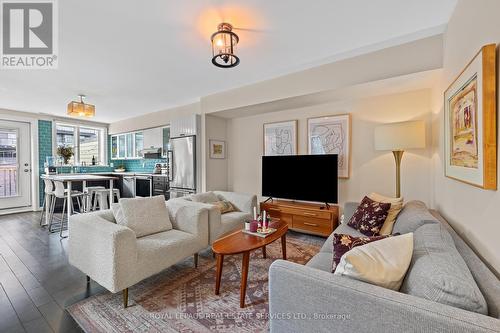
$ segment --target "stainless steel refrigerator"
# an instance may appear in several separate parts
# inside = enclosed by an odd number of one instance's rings
[[[171,149],[168,153],[169,172],[170,198],[182,197],[191,194],[196,193],[196,136],[183,136],[183,137],[170,138]]]

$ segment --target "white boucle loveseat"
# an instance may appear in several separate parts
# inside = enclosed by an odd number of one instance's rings
[[[257,206],[257,199],[256,195],[243,193],[224,191],[209,191],[211,192],[199,193],[194,195],[177,198],[169,200],[169,202],[175,201],[180,202],[188,202],[208,210],[209,236],[209,245],[224,235],[237,229],[243,229],[245,221],[252,219],[253,208]],[[213,203],[219,200],[225,200],[230,202],[236,210],[222,215],[220,211]]]
[[[173,229],[138,238],[132,230],[125,226],[116,224],[114,216],[111,210],[107,210],[70,216],[69,225],[69,263],[79,269],[89,277],[113,293],[123,291],[124,301],[124,307],[128,306],[128,288],[142,280],[160,272],[178,262],[193,255],[197,265],[197,253],[208,246],[208,211],[204,208],[186,201],[167,201],[166,205]]]

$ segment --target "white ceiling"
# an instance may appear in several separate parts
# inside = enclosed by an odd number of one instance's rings
[[[59,68],[55,70],[0,70],[0,108],[64,115],[67,103],[81,93],[88,95],[88,102],[96,105],[96,120],[111,122],[196,101],[203,96],[278,76],[333,60],[337,56],[392,40],[404,41],[414,38],[423,32],[429,34],[442,32],[458,0],[272,0],[209,1],[205,0],[105,0],[59,0]],[[234,69],[219,69],[211,64],[210,36],[220,21],[227,21],[239,29],[234,31],[241,37],[237,52],[242,63]]]

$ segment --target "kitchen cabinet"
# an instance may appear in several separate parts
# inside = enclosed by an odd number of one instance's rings
[[[185,117],[176,119],[171,122],[170,127],[170,137],[174,138],[176,137],[196,135],[199,133],[200,119],[200,115],[192,115]]]
[[[154,128],[148,129],[143,131],[143,142],[144,148],[161,148],[163,145],[163,136],[162,127],[157,127],[159,128]]]
[[[169,182],[168,177],[164,176],[153,176],[152,179],[152,188],[153,192],[152,194],[153,196],[162,195],[165,197],[165,201],[170,199],[169,190]]]
[[[171,132],[169,126],[163,126],[144,130],[114,135],[111,136],[111,159],[136,159],[143,158],[142,150],[150,148],[162,148],[163,153],[163,157],[167,157],[167,152],[170,148],[170,142]]]
[[[141,152],[143,148],[143,132],[133,132],[131,133],[127,133],[116,135],[111,135],[111,159],[131,159],[142,158]]]

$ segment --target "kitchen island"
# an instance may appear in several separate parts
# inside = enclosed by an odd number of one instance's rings
[[[86,186],[87,181],[109,181],[110,198],[113,198],[113,181],[118,177],[111,175],[82,174],[74,174],[45,174],[40,177],[43,179],[48,179],[55,182],[58,181],[66,184],[67,191],[66,206],[67,217],[68,221],[73,209],[72,208],[72,182],[81,182],[83,187],[83,192],[85,192]],[[48,222],[49,217],[46,213],[46,224],[50,223]],[[50,202],[45,203],[46,207],[50,207]]]

